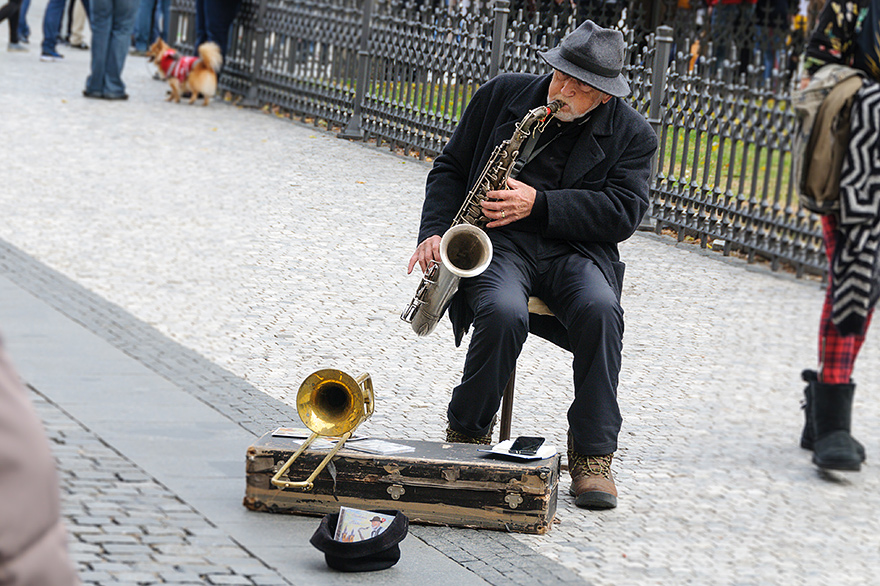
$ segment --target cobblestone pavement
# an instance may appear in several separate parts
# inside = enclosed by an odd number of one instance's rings
[[[65,63],[40,63],[36,54],[0,53],[3,169],[0,178],[0,237],[271,397],[292,405],[299,382],[323,366],[371,373],[377,393],[377,412],[361,429],[380,436],[441,440],[446,399],[460,372],[464,349],[454,349],[446,321],[430,337],[418,340],[397,317],[419,280],[404,269],[413,247],[427,164],[336,138],[320,129],[217,102],[206,108],[165,104],[165,86],[151,79],[144,59],[130,58],[125,74],[132,99],[120,104],[81,98],[88,56],[70,51]],[[880,449],[880,403],[875,398],[880,365],[876,332],[870,334],[856,369],[855,435],[866,444],[869,462],[859,474],[819,474],[797,444],[801,423],[799,370],[815,365],[815,333],[823,293],[817,281],[799,281],[651,235],[637,234],[621,247],[629,268],[623,298],[627,327],[619,398],[625,420],[614,468],[621,495],[618,509],[596,513],[574,508],[563,480],[557,524],[546,536],[514,536],[520,543],[595,584],[871,584],[880,565],[880,478],[871,463]],[[513,433],[541,433],[562,447],[571,376],[567,356],[541,340],[529,339],[519,361]]]
[[[63,500],[63,514],[67,520],[70,553],[84,584],[144,584],[167,583],[182,585],[211,584],[265,586],[286,585],[290,583],[221,532],[199,513],[39,393],[33,391],[32,398],[45,427],[58,462]]]

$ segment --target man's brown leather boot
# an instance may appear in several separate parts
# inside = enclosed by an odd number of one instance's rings
[[[617,492],[611,471],[613,454],[597,456],[587,456],[576,453],[569,448],[568,453],[569,470],[572,479],[569,494],[575,497],[575,504],[579,507],[590,509],[608,509],[617,507]]]

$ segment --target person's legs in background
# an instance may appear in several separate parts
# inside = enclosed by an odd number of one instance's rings
[[[43,23],[43,38],[41,50],[41,61],[57,61],[63,58],[56,50],[58,36],[65,9],[65,0],[49,0],[44,14]]]
[[[69,37],[70,47],[82,50],[86,50],[90,47],[85,42],[83,34],[87,17],[87,11],[81,0],[75,0],[73,4],[74,6],[72,13],[70,35]]]
[[[62,24],[63,30],[59,32],[59,42],[61,42],[65,45],[69,45],[69,40],[73,24],[74,11],[77,1],[75,0],[68,0],[65,11],[66,20],[65,18]]]
[[[18,27],[17,32],[20,43],[29,44],[30,29],[25,18],[30,5],[30,0],[23,0],[21,4],[18,19]]]
[[[145,55],[151,43],[155,40],[154,29],[156,6],[156,0],[140,0],[138,4],[134,36],[134,47],[132,53],[134,55]]]
[[[732,38],[736,32],[735,24],[737,19],[739,5],[725,4],[719,4],[714,7],[711,18],[711,40],[714,47],[713,58],[714,56],[713,72],[724,71],[724,61],[733,58],[729,54]]]
[[[232,23],[236,16],[240,8],[241,0],[205,0],[206,15],[205,13],[208,40],[218,43],[225,62],[228,45],[229,34]]]
[[[206,17],[207,5],[207,0],[195,0],[196,16],[196,36],[194,46],[194,50],[197,50],[198,46],[208,41],[207,16]]]
[[[1,23],[4,19],[8,21],[9,33],[8,51],[13,52],[27,52],[27,48],[20,43],[18,33],[19,17],[21,5],[21,0],[9,0],[9,2],[0,8],[0,21]]]
[[[104,84],[104,98],[109,99],[126,99],[125,86],[121,76],[130,45],[132,32],[134,28],[138,5],[138,0],[114,0],[113,5],[112,27],[110,33],[107,55]]]
[[[91,58],[91,69],[90,74],[87,78],[84,93],[87,97],[102,98],[104,93],[104,82],[113,13],[113,0],[91,0],[90,10],[92,35]]]
[[[158,0],[159,5],[157,9],[161,14],[161,20],[160,35],[163,40],[168,43],[172,43],[169,39],[171,38],[170,32],[171,20],[171,0]]]

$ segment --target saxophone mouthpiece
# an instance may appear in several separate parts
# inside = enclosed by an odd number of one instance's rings
[[[553,115],[561,109],[565,104],[562,100],[555,100],[544,106],[546,112],[544,116],[541,120],[541,122],[545,122],[547,118]]]

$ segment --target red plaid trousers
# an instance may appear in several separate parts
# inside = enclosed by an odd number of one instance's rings
[[[865,334],[870,324],[873,313],[873,309],[869,312],[864,331],[859,335],[842,336],[838,331],[831,320],[832,306],[832,282],[829,274],[829,281],[823,308],[819,331],[819,380],[827,384],[849,384],[855,361],[865,339]],[[826,215],[821,217],[826,252],[830,267],[839,238],[841,234],[837,229],[837,221],[834,215]]]

